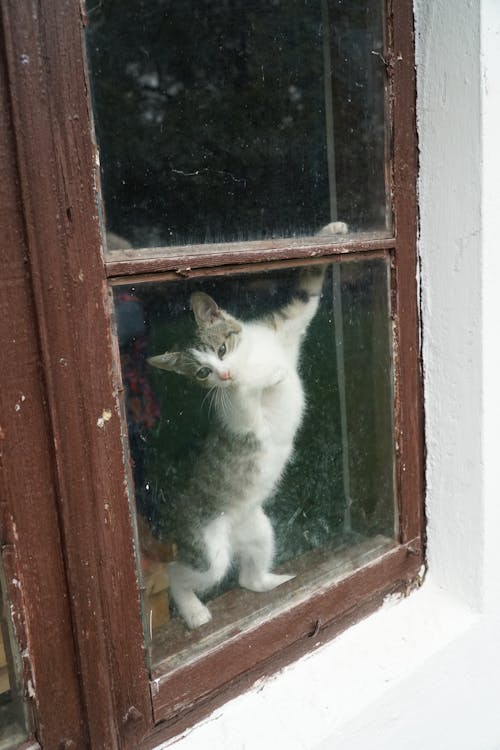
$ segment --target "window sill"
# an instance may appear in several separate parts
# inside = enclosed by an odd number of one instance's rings
[[[351,545],[336,542],[292,560],[276,569],[279,573],[294,574],[295,578],[272,591],[258,594],[239,588],[233,588],[209,602],[213,617],[210,623],[193,631],[188,631],[180,619],[169,622],[168,627],[158,629],[153,640],[153,661],[155,665],[153,676],[161,676],[203,655],[209,650],[225,644],[232,637],[288,610],[290,606],[309,599],[312,591],[318,591],[337,583],[361,568],[374,562],[382,556],[397,547],[395,541],[380,535]]]
[[[406,593],[421,583],[421,556],[416,546],[419,540],[412,540],[409,544],[396,546],[352,573],[319,590],[304,602],[299,602],[227,642],[223,648],[214,648],[204,656],[201,673],[196,664],[188,664],[153,679],[151,685],[154,718],[159,736],[155,744],[154,735],[143,746],[150,749],[167,737],[178,735],[186,726],[208,715],[216,703],[223,703],[247,689],[260,677],[275,671],[325,642],[352,625],[357,620],[375,611],[389,594]],[[318,624],[319,612],[324,620]],[[284,637],[288,647],[282,648]],[[258,639],[263,633],[267,637]]]
[[[202,748],[216,746],[223,750],[237,746],[242,735],[249,750],[265,746],[264,737],[279,733],[280,745],[290,750],[322,747],[327,738],[341,737],[346,727],[395,688],[411,678],[432,656],[436,656],[473,629],[481,619],[478,614],[445,595],[430,579],[421,589],[402,601],[397,597],[387,597],[384,605],[375,614],[346,631],[335,640],[280,672],[275,678],[257,681],[251,690],[213,713],[209,718],[176,740],[178,750],[198,750]],[[169,747],[172,741],[160,746],[158,750]]]

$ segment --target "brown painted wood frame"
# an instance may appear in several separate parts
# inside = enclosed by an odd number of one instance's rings
[[[0,539],[2,560],[21,661],[25,701],[32,718],[30,735],[23,748],[61,748],[72,741],[75,747],[87,747],[87,733],[78,672],[78,658],[74,644],[57,499],[58,491],[53,465],[53,449],[44,378],[41,368],[36,315],[27,260],[28,252],[6,73],[6,60],[0,43],[0,222],[2,229],[0,247],[0,384]]]
[[[9,422],[21,441],[34,446],[27,466],[19,449],[11,448],[8,466],[20,463],[16,476],[27,497],[17,505],[18,541],[11,519],[14,497],[7,491],[2,520],[7,549],[4,553],[25,584],[17,635],[24,644],[23,628],[29,627],[33,654],[25,669],[37,680],[36,728],[43,748],[150,748],[185,727],[265,673],[271,672],[311,648],[311,632],[320,643],[375,609],[389,592],[406,591],[418,582],[423,558],[423,430],[416,274],[416,175],[417,165],[412,0],[388,1],[385,65],[392,132],[391,152],[394,235],[334,244],[260,243],[228,255],[223,247],[156,251],[154,257],[103,257],[96,200],[98,180],[82,34],[85,21],[83,2],[72,0],[4,0],[1,5],[7,91],[2,90],[12,121],[1,144],[13,155],[6,176],[13,195],[1,193],[18,224],[12,222],[5,261],[13,271],[7,304],[8,322],[23,333],[21,359],[17,348],[7,349],[17,375],[7,380],[10,399],[21,389],[30,396],[29,424]],[[120,381],[110,328],[109,284],[126,277],[150,278],[167,272],[187,276],[318,257],[336,258],[377,252],[391,258],[396,380],[397,479],[400,522],[399,545],[370,565],[230,643],[193,664],[151,680],[146,669],[129,502],[125,486],[126,457],[123,450],[118,388]],[[59,648],[50,665],[41,641],[46,606]],[[35,576],[27,542],[31,535],[39,552],[52,550]],[[33,521],[33,497],[37,500],[36,525]],[[98,419],[108,410],[113,416],[107,421]],[[50,587],[41,573],[51,571]],[[68,705],[67,717],[58,707]]]

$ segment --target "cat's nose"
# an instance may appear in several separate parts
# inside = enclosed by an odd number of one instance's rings
[[[219,373],[218,375],[220,380],[226,381],[231,379],[231,375],[228,369],[224,371]]]

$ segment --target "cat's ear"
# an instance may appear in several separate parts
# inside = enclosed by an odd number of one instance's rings
[[[183,360],[183,355],[179,352],[168,352],[168,351],[163,354],[150,357],[147,360],[150,365],[162,369],[179,373],[184,373]]]
[[[202,292],[194,292],[191,296],[191,305],[196,321],[199,326],[205,326],[213,324],[217,320],[224,317],[221,310],[213,299],[209,295]]]

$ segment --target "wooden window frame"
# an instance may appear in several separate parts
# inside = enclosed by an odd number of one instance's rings
[[[96,199],[99,180],[83,41],[86,20],[83,0],[3,0],[1,20],[7,88],[2,90],[11,120],[1,132],[2,146],[16,156],[5,173],[12,185],[10,239],[3,261],[16,270],[17,287],[9,298],[9,317],[22,322],[21,354],[30,371],[24,372],[23,393],[29,394],[34,414],[22,433],[10,414],[8,428],[16,429],[25,445],[34,445],[32,463],[10,473],[23,486],[23,499],[9,489],[2,510],[2,554],[9,578],[23,581],[23,601],[14,585],[8,589],[15,606],[18,641],[31,652],[25,660],[25,680],[36,680],[35,737],[46,748],[153,748],[262,676],[284,665],[376,609],[388,594],[408,591],[420,583],[424,554],[424,447],[418,311],[415,88],[412,2],[386,2],[386,80],[390,141],[393,232],[391,238],[351,238],[344,243],[309,245],[288,241],[245,243],[228,252],[225,246],[157,250],[154,254],[104,257]],[[111,333],[109,285],[118,280],[188,277],[221,271],[225,273],[318,257],[333,261],[348,257],[368,258],[375,255],[389,258],[394,339],[396,459],[399,535],[396,546],[377,560],[250,631],[188,665],[150,679],[146,667],[130,508],[125,482],[127,460],[123,450],[117,350]],[[20,387],[19,348],[8,352],[15,362],[9,383],[13,397]],[[49,607],[56,646],[44,646],[44,611]],[[50,548],[34,577],[29,542],[40,554]],[[19,464],[21,453],[16,447],[7,456],[7,469]],[[34,524],[33,487],[35,480],[40,482]],[[68,707],[65,719],[55,705]]]

